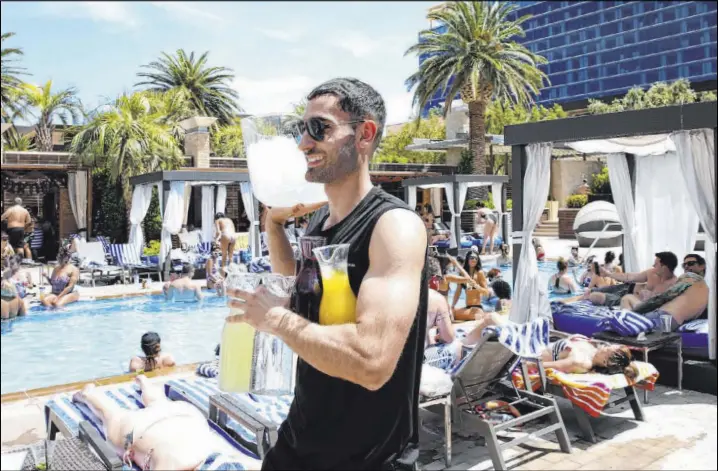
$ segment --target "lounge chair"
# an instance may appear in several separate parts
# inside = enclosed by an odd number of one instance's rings
[[[509,376],[519,362],[519,357],[502,345],[494,334],[488,331],[479,342],[451,373],[452,389],[438,397],[420,396],[420,407],[444,415],[445,426],[450,427],[452,422],[458,422],[460,427],[473,431],[478,431],[484,438],[495,469],[506,469],[503,451],[549,433],[555,433],[562,451],[571,454],[571,445],[559,409],[553,399],[510,386]],[[483,418],[477,412],[477,407],[490,400],[502,400],[509,404],[505,408],[513,407],[527,410],[521,416],[499,423]],[[549,419],[551,424],[503,443],[499,441],[498,433],[545,417]],[[446,430],[446,451],[445,460],[448,467],[451,463],[451,430]],[[449,409],[446,404],[446,398],[450,399],[452,417],[447,419],[446,414]]]
[[[155,264],[143,263],[137,250],[128,244],[110,244],[109,249],[116,265],[124,268],[128,270],[130,274],[136,272],[155,273],[159,276],[159,281],[162,281],[162,270],[159,264]]]
[[[286,418],[292,400],[292,396],[262,396],[244,393],[228,394],[219,390],[216,378],[203,378],[169,380],[165,385],[166,396],[173,400],[183,400],[191,403],[200,409],[212,421],[218,425],[240,443],[262,458],[276,442],[278,428]]]
[[[92,286],[95,287],[95,275],[98,274],[100,278],[113,277],[119,274],[124,276],[124,271],[122,267],[108,264],[103,246],[101,242],[87,242],[81,239],[77,242],[78,252],[78,257],[82,260],[80,268],[80,275],[85,274],[89,272]]]
[[[636,392],[636,387],[653,390],[659,373],[654,366],[648,363],[635,361],[640,374],[633,380],[628,380],[624,374],[606,375],[596,373],[576,374],[569,374],[550,369],[544,369],[539,361],[536,367],[531,367],[523,362],[520,369],[515,370],[512,376],[512,381],[517,388],[526,389],[530,387],[534,391],[568,399],[572,404],[579,427],[585,439],[596,444],[596,438],[590,421],[591,417],[599,417],[603,412],[623,403],[629,402],[636,420],[641,421],[645,420],[639,398]],[[551,336],[558,337],[566,337],[570,334],[554,331]],[[611,401],[612,394],[621,390],[625,393]]]
[[[80,437],[85,440],[110,470],[116,470],[125,469],[122,464],[121,458],[114,447],[107,442],[103,422],[86,405],[73,402],[71,393],[62,393],[47,402],[45,406],[45,416],[48,440],[54,440],[58,432],[62,433],[65,437]],[[134,386],[125,385],[103,388],[104,392],[121,406],[126,409],[134,410],[143,408],[140,390]],[[247,469],[258,469],[261,464],[257,457],[241,445],[214,423],[208,422],[213,432],[223,447],[227,445],[232,447],[242,459],[241,464]],[[222,469],[223,460],[217,460],[209,469]]]

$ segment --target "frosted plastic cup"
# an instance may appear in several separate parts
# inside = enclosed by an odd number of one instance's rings
[[[295,284],[296,278],[295,276],[285,276],[277,274],[264,274],[262,278],[262,285],[266,287],[270,292],[276,296],[289,298],[291,295]]]
[[[251,293],[255,292],[262,279],[262,274],[244,272],[237,270],[231,270],[225,280],[225,284],[226,290],[231,290],[239,289]],[[229,291],[228,291],[228,298],[236,300],[237,298],[229,295]],[[241,314],[241,312],[232,312],[232,314]],[[233,307],[232,311],[236,311],[237,309]]]
[[[673,330],[671,329],[672,321],[672,316],[670,315],[661,315],[660,317],[661,327],[661,331],[664,333],[669,333]]]

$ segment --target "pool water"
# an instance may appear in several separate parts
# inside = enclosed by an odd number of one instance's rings
[[[229,312],[225,300],[206,291],[207,296],[201,305],[195,303],[165,302],[164,296],[141,296],[118,299],[77,302],[57,313],[36,307],[25,317],[2,322],[2,341],[0,345],[0,390],[2,394],[126,373],[132,356],[141,355],[140,338],[146,331],[155,331],[161,336],[163,351],[172,353],[178,365],[208,360],[214,358],[214,349],[219,342],[224,321]]]
[[[140,338],[146,331],[156,331],[161,337],[163,351],[171,353],[179,365],[214,359],[214,349],[219,342],[224,321],[229,312],[224,299],[206,291],[207,296],[201,303],[166,302],[162,296],[142,296],[108,300],[84,301],[72,304],[59,311],[48,311],[35,306],[26,317],[2,322],[0,349],[0,393],[3,394],[126,373],[132,356],[141,355]],[[555,270],[555,263],[539,263],[540,275],[546,284]],[[502,268],[504,280],[512,280],[511,267]],[[464,293],[457,306],[465,306]],[[453,290],[449,299],[453,299]]]

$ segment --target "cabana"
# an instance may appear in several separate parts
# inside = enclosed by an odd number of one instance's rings
[[[468,189],[474,187],[491,186],[494,208],[500,208],[500,213],[502,217],[502,239],[507,240],[506,236],[508,231],[507,222],[504,216],[506,211],[506,189],[504,184],[509,181],[509,176],[479,175],[461,175],[455,174],[439,176],[407,179],[402,182],[404,189],[406,202],[413,209],[416,205],[416,189],[440,188],[444,190],[450,212],[453,218],[450,225],[452,229],[450,246],[450,250],[457,250],[461,239],[461,222],[460,217],[465,201]]]
[[[212,240],[214,233],[214,215],[218,212],[225,212],[228,184],[240,182],[241,197],[250,223],[249,246],[253,257],[261,256],[258,206],[258,202],[254,196],[248,173],[244,171],[195,168],[190,170],[159,171],[132,177],[129,183],[134,187],[131,206],[129,243],[140,251],[143,245],[142,222],[147,214],[152,196],[152,189],[156,185],[161,195],[160,202],[160,212],[162,219],[161,245],[159,258],[164,267],[165,279],[169,276],[170,261],[168,256],[171,248],[171,236],[180,233],[188,212],[190,187],[197,186],[202,187],[201,216],[202,225],[201,230],[204,241]]]
[[[646,270],[652,264],[654,252],[671,249],[679,258],[693,250],[699,221],[705,230],[707,267],[706,280],[710,288],[709,309],[709,350],[711,360],[716,358],[716,163],[715,143],[718,106],[715,101],[666,107],[563,119],[509,126],[505,128],[505,143],[512,146],[513,209],[512,213],[514,261],[514,299],[510,319],[522,323],[543,313],[546,304],[544,287],[540,286],[535,252],[531,243],[532,234],[539,221],[549,190],[551,149],[555,142],[582,152],[607,154],[611,188],[624,232],[624,258],[627,272]]]

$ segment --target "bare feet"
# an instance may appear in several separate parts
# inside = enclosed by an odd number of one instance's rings
[[[97,385],[91,383],[84,386],[82,390],[76,392],[73,396],[73,402],[86,402],[87,396],[91,394],[95,389]]]

